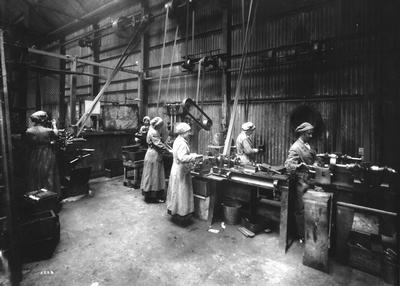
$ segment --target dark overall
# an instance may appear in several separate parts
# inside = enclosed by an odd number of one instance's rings
[[[301,168],[297,168],[299,164],[304,163],[308,165],[313,165],[316,159],[316,154],[314,150],[308,148],[302,140],[298,139],[290,148],[287,160],[285,162],[285,166],[288,171],[291,175],[291,185],[293,185],[295,190],[294,206],[296,222],[297,231],[299,238],[304,238],[304,209],[303,196],[309,187],[310,186],[308,178],[308,174],[307,170]]]

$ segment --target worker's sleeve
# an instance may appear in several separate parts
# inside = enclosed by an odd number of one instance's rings
[[[288,171],[292,171],[296,170],[296,169],[300,163],[300,158],[299,154],[295,150],[291,149],[290,148],[288,156],[285,162],[285,167]]]
[[[154,146],[161,151],[162,150],[167,151],[169,150],[166,145],[162,142],[160,135],[158,133],[154,133],[153,135],[152,133],[151,142],[153,146]]]
[[[257,153],[252,147],[251,143],[249,139],[245,139],[244,141],[243,139],[242,146],[243,144],[243,149],[244,153],[248,155],[251,154]]]
[[[177,149],[176,153],[178,161],[181,163],[187,163],[191,162],[194,158],[193,155],[190,154],[188,146],[184,144],[180,144]]]

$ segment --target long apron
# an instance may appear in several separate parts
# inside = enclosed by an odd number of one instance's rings
[[[167,209],[169,214],[173,215],[186,216],[194,212],[194,204],[192,180],[190,172],[189,163],[194,157],[190,153],[190,149],[187,141],[182,136],[178,136],[173,145],[173,162],[171,170],[167,195]]]
[[[164,145],[161,141],[158,131],[151,127],[148,132],[147,137],[148,148],[146,154],[145,154],[143,170],[140,189],[141,187],[142,193],[146,199],[152,198],[157,199],[165,199],[165,173],[163,159],[161,151],[164,147]]]
[[[41,126],[33,126],[26,131],[27,141],[29,149],[28,174],[27,182],[28,186],[27,191],[35,191],[43,188],[56,193],[61,196],[60,180],[58,166],[55,153],[51,145],[51,140],[56,137],[52,129]]]

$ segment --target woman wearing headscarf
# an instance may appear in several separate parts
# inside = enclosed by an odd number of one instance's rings
[[[146,202],[155,201],[153,202],[165,202],[165,174],[162,153],[165,152],[171,152],[169,148],[162,142],[160,135],[160,130],[163,125],[163,120],[159,117],[155,117],[150,122],[150,126],[147,135],[147,140],[148,148],[144,159],[144,163],[141,184],[142,193]]]
[[[238,136],[236,142],[236,148],[237,156],[240,160],[241,165],[242,164],[248,164],[252,162],[254,158],[255,154],[257,154],[260,150],[256,148],[253,148],[253,144],[251,136],[256,128],[254,124],[251,122],[247,122],[242,124],[242,131]]]
[[[312,138],[314,127],[309,122],[304,122],[296,127],[295,131],[298,137],[298,138],[291,146],[289,150],[288,156],[285,162],[285,166],[287,170],[292,176],[292,182],[295,186],[295,198],[294,202],[296,225],[299,240],[302,244],[304,240],[304,207],[303,198],[304,194],[310,186],[306,169],[302,168],[303,166],[312,165],[316,162],[316,153],[309,144],[310,139]]]
[[[145,146],[146,148],[147,146],[147,141],[146,143],[147,138],[147,134],[149,129],[150,123],[150,118],[149,116],[145,116],[142,121],[143,123],[143,125],[142,125],[137,133],[135,133],[135,142]]]
[[[58,130],[54,118],[51,123],[52,128],[45,127],[48,120],[48,114],[44,111],[37,111],[30,116],[33,125],[26,130],[26,136],[29,152],[28,175],[28,192],[38,190],[43,188],[56,193],[61,197],[59,174],[58,166],[56,161],[56,157],[53,146],[58,134]]]
[[[167,210],[169,214],[183,222],[186,220],[190,219],[191,215],[194,211],[194,206],[193,189],[189,163],[195,161],[200,155],[194,153],[190,153],[189,139],[191,128],[187,123],[178,123],[175,129],[176,133],[180,135],[175,140],[173,146],[173,162],[170,175],[167,197]]]

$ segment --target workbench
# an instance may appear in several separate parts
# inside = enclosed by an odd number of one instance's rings
[[[244,192],[249,192],[249,196],[250,220],[255,218],[258,199],[257,197],[258,189],[265,189],[280,194],[280,200],[262,199],[264,203],[272,205],[276,207],[280,207],[280,218],[279,229],[280,235],[279,242],[280,248],[286,252],[288,245],[288,231],[289,209],[289,180],[288,176],[284,175],[273,174],[265,172],[258,172],[250,173],[246,172],[234,167],[232,168],[227,168],[219,169],[220,173],[211,172],[207,174],[200,174],[192,172],[192,177],[209,181],[211,186],[210,191],[210,201],[208,217],[207,221],[210,226],[216,219],[216,213],[220,212],[221,204],[221,199],[225,190],[231,186],[239,184]]]
[[[391,236],[399,231],[397,226],[398,222],[399,204],[400,194],[394,187],[387,184],[383,184],[376,186],[370,186],[363,183],[358,180],[354,180],[352,184],[348,185],[344,184],[331,184],[323,186],[324,190],[334,194],[334,214],[335,212],[334,222],[335,236],[333,237],[334,241],[335,256],[338,261],[347,262],[349,251],[347,242],[352,226],[355,211],[373,214],[379,216],[381,221],[380,232],[384,235]]]

